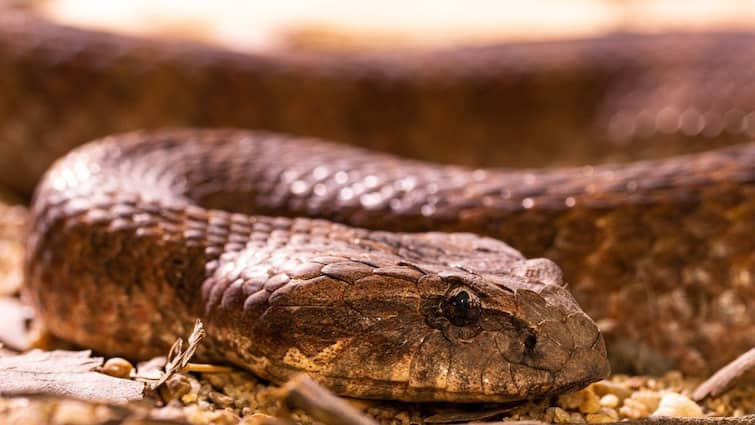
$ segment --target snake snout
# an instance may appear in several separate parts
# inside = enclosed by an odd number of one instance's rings
[[[563,275],[561,269],[551,260],[544,258],[535,258],[517,262],[512,265],[511,274],[530,280],[536,281],[546,285],[555,285],[564,286]]]
[[[498,270],[494,273],[476,274],[472,271],[446,270],[437,273],[435,280],[446,290],[424,300],[424,312],[429,326],[440,331],[442,343],[436,338],[436,344],[445,346],[449,353],[448,374],[444,397],[462,400],[466,397],[493,400],[516,400],[534,394],[545,395],[579,387],[602,378],[608,374],[608,365],[603,340],[594,322],[580,310],[573,298],[564,287],[560,269],[552,261],[545,259],[522,260],[503,265],[508,270]]]

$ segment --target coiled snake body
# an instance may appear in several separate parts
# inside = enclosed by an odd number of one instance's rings
[[[100,140],[73,151],[53,166],[36,190],[27,262],[27,293],[53,333],[101,351],[139,357],[162,353],[175,337],[185,334],[196,316],[206,320],[211,337],[202,355],[231,361],[277,382],[300,370],[308,372],[338,392],[352,396],[409,400],[499,401],[529,398],[578,386],[608,373],[602,338],[564,286],[567,281],[581,306],[606,329],[614,366],[680,366],[700,371],[714,368],[755,343],[752,301],[754,296],[755,146],[742,145],[671,158],[613,165],[515,171],[432,164],[309,139],[233,130],[188,129],[130,133]],[[410,155],[417,146],[446,159],[470,151],[458,161],[506,163],[498,143],[520,143],[522,160],[547,145],[559,150],[573,140],[612,140],[593,149],[606,154],[625,144],[641,147],[653,132],[672,151],[685,144],[731,144],[747,137],[747,96],[705,106],[698,78],[716,76],[711,64],[734,63],[746,55],[725,55],[721,46],[750,46],[750,38],[737,36],[628,38],[428,54],[412,60],[400,55],[351,59],[326,55],[248,57],[196,46],[101,35],[39,24],[30,45],[18,40],[31,18],[3,17],[0,70],[25,90],[8,87],[9,98],[26,111],[0,126],[13,155],[0,155],[5,166],[20,171],[8,185],[27,191],[53,154],[95,135],[133,128],[183,124],[255,126],[332,137],[381,147],[391,139]],[[47,109],[81,78],[91,87],[69,108]],[[564,275],[549,259],[528,260],[500,239],[529,256],[546,256],[564,269]],[[36,71],[48,67],[50,81],[35,80]],[[726,120],[739,119],[738,131],[726,133]],[[659,55],[658,46],[672,47],[678,56]],[[208,87],[226,94],[213,103]],[[150,87],[132,94],[133,83]],[[69,42],[54,44],[50,33]],[[662,90],[677,86],[675,97]],[[247,92],[254,100],[230,95]],[[654,121],[648,134],[645,117]]]
[[[361,230],[324,221],[235,214],[192,206],[196,203],[239,211],[270,212],[287,208],[293,213],[341,202],[357,181],[370,187],[368,192],[354,195],[374,213],[384,212],[391,202],[406,202],[408,216],[425,202],[404,184],[468,180],[469,171],[437,168],[332,145],[245,132],[190,130],[133,134],[96,143],[77,150],[51,169],[37,193],[30,253],[29,286],[52,331],[105,352],[119,352],[137,357],[158,354],[198,316],[207,321],[211,357],[231,360],[274,382],[284,381],[296,372],[306,371],[336,391],[358,397],[412,400],[503,401],[562,390],[602,377],[608,369],[603,342],[595,325],[579,308],[563,286],[558,268],[547,260],[525,260],[518,252],[495,240],[464,234],[419,233],[411,234]]]

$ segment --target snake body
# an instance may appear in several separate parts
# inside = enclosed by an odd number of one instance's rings
[[[27,291],[53,333],[102,351],[139,357],[158,353],[189,327],[194,317],[204,317],[213,336],[203,355],[235,362],[277,382],[298,370],[308,371],[342,395],[410,400],[497,401],[536,397],[599,379],[607,370],[596,328],[562,286],[566,281],[578,302],[604,329],[613,366],[644,369],[676,366],[699,374],[719,366],[755,344],[755,241],[755,147],[741,145],[669,158],[631,163],[512,171],[470,165],[534,165],[537,158],[566,153],[566,162],[631,158],[635,151],[652,156],[746,141],[753,97],[740,88],[746,81],[751,35],[618,36],[595,40],[478,48],[418,54],[377,54],[352,57],[323,53],[243,55],[191,44],[136,39],[59,27],[24,15],[0,15],[0,73],[5,81],[0,129],[8,155],[0,155],[2,183],[27,192],[55,156],[85,140],[124,130],[177,125],[258,127],[334,139],[465,166],[432,164],[308,139],[236,130],[182,130],[132,133],[96,142],[73,151],[50,170],[36,192],[27,263]]]
[[[417,174],[422,185],[433,180],[432,173],[465,173],[461,170],[444,170],[338,146],[238,131],[184,131],[127,134],[76,149],[48,173],[36,195],[27,284],[36,306],[53,332],[97,350],[140,358],[164,352],[175,338],[190,330],[193,316],[204,319],[210,337],[203,345],[208,357],[232,361],[276,383],[304,370],[335,391],[355,397],[426,401],[511,401],[561,391],[599,379],[609,372],[603,341],[594,323],[581,311],[563,285],[559,269],[549,260],[528,260],[501,242],[468,234],[421,233],[411,234],[364,230],[312,219],[235,214],[226,211],[297,211],[297,205],[336,201],[360,182],[394,188],[406,183],[407,175]],[[389,198],[417,204],[412,190]],[[304,182],[311,177],[318,180],[316,188]],[[205,209],[197,205],[221,206],[225,209]],[[323,164],[336,165],[332,173]]]

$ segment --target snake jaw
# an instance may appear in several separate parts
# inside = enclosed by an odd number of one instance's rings
[[[536,378],[531,380],[524,380],[530,387],[529,391],[539,391],[547,393],[559,392],[582,386],[607,376],[610,372],[603,339],[595,323],[580,310],[573,307],[577,305],[563,286],[545,284],[539,293],[528,289],[517,290],[517,305],[520,317],[528,323],[535,337],[526,348],[517,368],[519,374]],[[542,371],[548,372],[548,382],[538,382],[537,378],[542,378]]]

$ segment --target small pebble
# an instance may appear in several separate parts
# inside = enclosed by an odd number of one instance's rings
[[[209,399],[214,403],[219,406],[223,408],[230,407],[232,406],[234,402],[233,398],[221,393],[215,391],[209,392]]]
[[[562,394],[558,397],[557,403],[560,408],[565,409],[575,409],[579,407],[585,399],[584,389],[579,391]]]
[[[206,416],[209,425],[234,425],[239,424],[240,418],[231,412],[227,410],[219,410],[217,411],[209,412]]]
[[[600,398],[593,392],[589,389],[583,391],[584,395],[583,401],[579,404],[579,411],[586,414],[589,413],[595,413],[599,411],[601,407]]]
[[[585,423],[585,419],[580,413],[574,412],[570,414],[570,423],[574,424],[578,424]]]
[[[588,423],[607,423],[616,422],[620,419],[617,411],[613,409],[602,408],[597,412],[586,415],[586,419]]]
[[[186,394],[181,397],[181,402],[188,405],[189,404],[196,403],[198,399],[198,394],[196,393],[191,392]]]
[[[572,418],[570,413],[563,409],[559,407],[555,407],[553,411],[554,415],[553,418],[553,422],[556,423],[570,423],[572,422]]]
[[[614,408],[618,407],[619,403],[619,398],[614,394],[607,394],[600,398],[600,405],[604,407],[610,408]]]
[[[102,367],[101,371],[107,375],[119,378],[126,378],[130,377],[133,370],[133,365],[127,360],[119,357],[115,357],[107,360]]]
[[[641,390],[631,395],[630,399],[635,401],[639,403],[645,407],[647,411],[651,412],[656,410],[660,402],[661,396],[658,392],[646,390]]]
[[[191,385],[187,377],[181,374],[177,374],[170,377],[159,389],[160,396],[167,403],[173,400],[180,399],[191,391]]]
[[[611,394],[616,396],[620,401],[632,395],[632,390],[624,385],[614,382],[606,380],[602,380],[591,385],[593,390],[597,395],[602,397],[607,394]]]
[[[651,412],[646,405],[643,404],[636,400],[630,398],[625,400],[623,406],[619,408],[619,413],[624,417],[631,419],[637,419],[648,416]]]
[[[662,398],[657,409],[653,412],[652,416],[664,416],[687,417],[700,417],[704,416],[703,412],[700,406],[693,401],[683,395],[677,393],[667,392]]]

